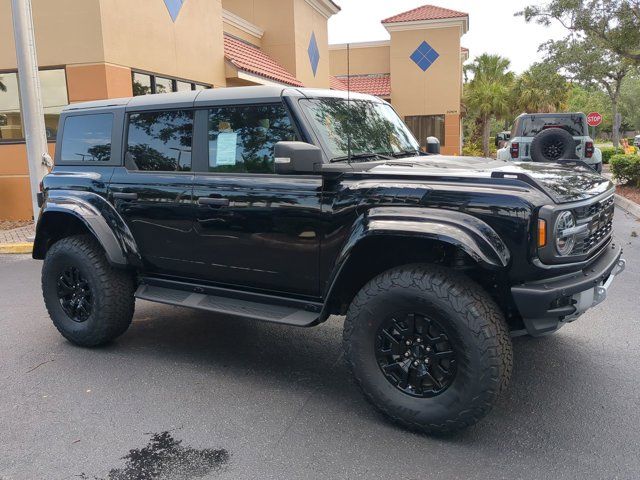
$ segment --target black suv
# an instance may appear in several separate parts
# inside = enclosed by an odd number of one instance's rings
[[[404,426],[430,432],[448,432],[471,425],[487,413],[508,382],[512,368],[511,334],[547,335],[603,300],[615,275],[624,268],[620,247],[612,242],[613,184],[579,163],[573,165],[521,163],[427,155],[389,104],[375,97],[331,91],[272,87],[242,87],[139,97],[71,105],[61,114],[54,169],[44,178],[33,258],[43,259],[42,286],[47,310],[61,334],[75,344],[95,347],[123,334],[133,319],[135,298],[306,328],[323,323],[330,315],[345,315],[344,344],[346,359],[366,397],[379,409]]]

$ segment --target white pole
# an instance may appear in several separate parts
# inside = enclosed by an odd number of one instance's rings
[[[39,190],[39,183],[47,172],[46,162],[50,160],[48,154],[48,149],[44,119],[44,112],[42,104],[36,52],[35,37],[32,15],[31,0],[12,0],[12,14],[19,82],[22,116],[27,149],[33,214],[35,220],[37,219],[39,208],[37,204],[37,194]]]

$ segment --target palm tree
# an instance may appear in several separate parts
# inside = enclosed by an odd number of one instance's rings
[[[464,102],[469,112],[474,115],[479,126],[482,141],[483,155],[490,156],[489,142],[491,122],[493,118],[500,119],[510,114],[511,110],[510,93],[514,79],[514,74],[509,71],[510,63],[508,59],[495,55],[484,54],[474,60],[472,64],[465,66],[464,73],[468,81],[465,88]]]
[[[569,95],[569,85],[566,79],[561,75],[557,73],[557,69],[551,64],[546,64],[536,63],[518,77],[515,82],[513,90],[513,104],[518,111],[532,113],[536,112],[547,113],[552,113],[566,108]]]

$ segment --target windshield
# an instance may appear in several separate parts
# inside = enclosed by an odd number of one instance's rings
[[[418,153],[419,145],[407,127],[388,104],[363,100],[352,100],[328,98],[322,99],[304,99],[300,102],[316,133],[320,138],[322,143],[328,148],[331,159],[339,159],[348,155],[349,145],[349,135],[351,139],[351,154],[355,156],[366,154],[383,155],[390,155],[406,152]]]
[[[526,137],[531,137],[535,136],[543,130],[550,128],[556,127],[564,129],[570,133],[574,137],[587,135],[586,122],[586,117],[581,114],[575,114],[573,115],[560,116],[554,115],[536,115],[523,117],[519,120],[520,126],[521,136]]]

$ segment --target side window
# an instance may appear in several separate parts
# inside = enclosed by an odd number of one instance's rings
[[[289,141],[296,140],[296,133],[282,104],[269,105],[226,107],[212,108],[209,112],[208,130],[209,172],[220,172],[274,173],[273,147],[278,141]]]
[[[69,116],[65,118],[60,159],[63,162],[108,162],[111,158],[111,149],[113,118],[113,113],[97,114]]]
[[[192,138],[193,134],[193,112],[189,110],[173,110],[175,111],[135,113],[129,115],[126,166],[130,169],[135,169],[149,171],[191,171]]]

